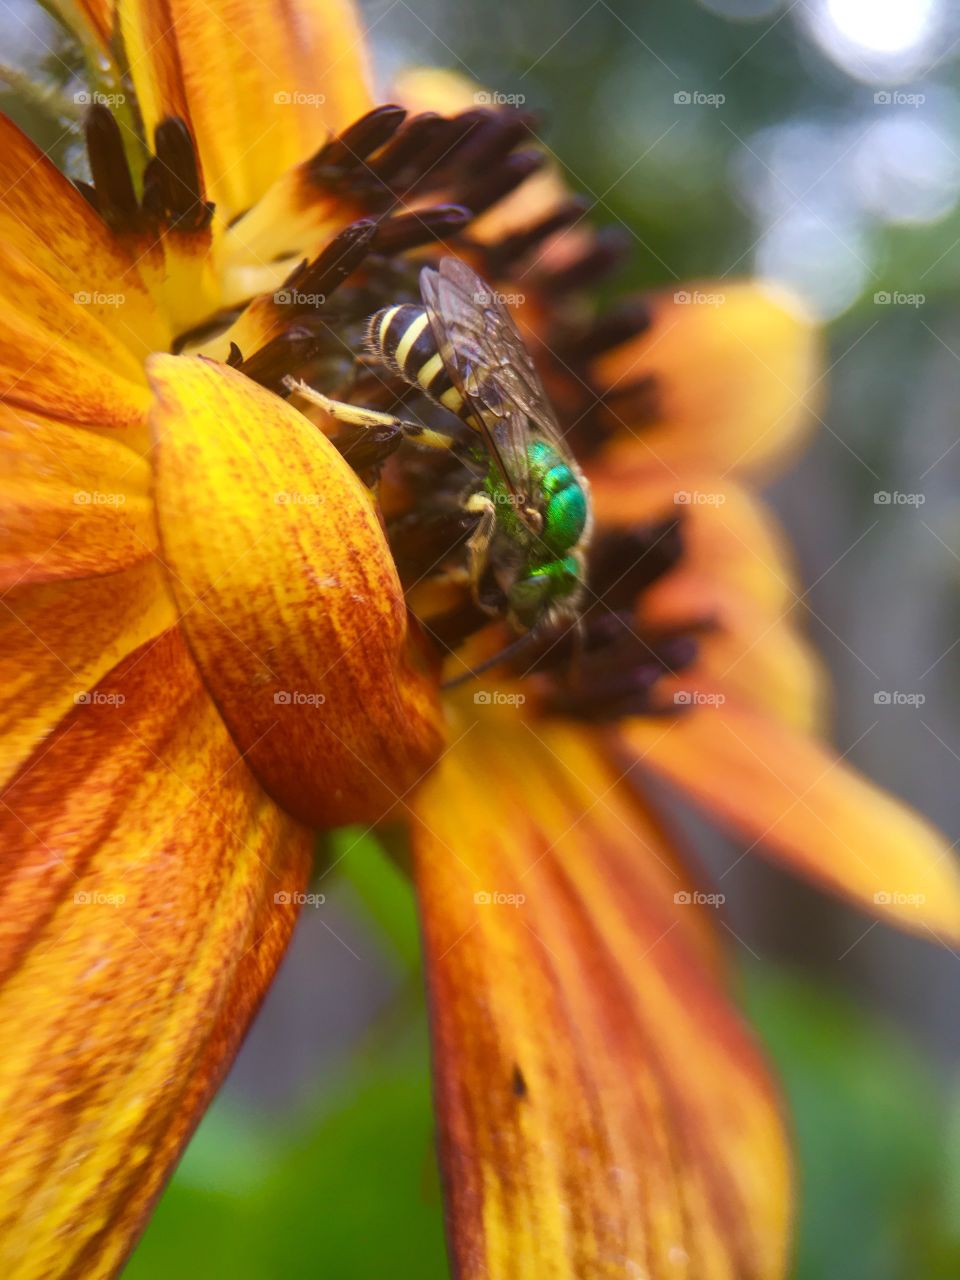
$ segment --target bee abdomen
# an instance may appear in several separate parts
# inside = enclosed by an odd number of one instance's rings
[[[379,311],[372,316],[368,324],[367,339],[371,351],[409,383],[420,388],[434,400],[453,412],[458,414],[463,405],[463,397],[453,384],[437,346],[427,312],[424,308],[413,304],[398,304]]]

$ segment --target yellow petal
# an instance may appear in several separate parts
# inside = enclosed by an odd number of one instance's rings
[[[216,203],[219,218],[225,222],[251,206],[281,173],[315,152],[330,135],[370,109],[363,35],[349,0],[292,0],[280,8],[252,0],[208,0],[199,6],[187,0],[119,0],[118,13],[131,74],[149,138],[163,117],[174,114],[188,121],[197,142],[207,197]]]
[[[441,743],[435,680],[410,666],[405,601],[369,493],[321,432],[293,408],[234,371],[196,357],[155,356],[149,365],[158,400],[152,419],[156,443],[158,515],[163,552],[188,638],[206,681],[249,764],[273,796],[292,813],[317,825],[378,818],[432,765]]]
[[[577,729],[554,725],[523,726],[491,705],[456,727],[462,736],[415,800],[420,821],[414,836],[430,990],[438,1108],[454,1270],[465,1280],[585,1280],[637,1274],[659,1280],[778,1280],[784,1273],[790,1195],[785,1142],[770,1082],[751,1042],[691,940],[689,891],[672,874],[663,834]]]
[[[7,781],[48,734],[85,699],[107,673],[129,654],[152,641],[175,623],[175,611],[165,578],[155,560],[149,558],[124,571],[87,580],[49,582],[18,587],[3,594],[0,613],[0,784]]]
[[[34,144],[7,117],[0,115],[0,243],[6,252],[17,253],[16,261],[27,260],[35,273],[49,279],[48,291],[64,294],[69,306],[58,305],[69,337],[88,333],[86,328],[73,332],[72,322],[94,319],[110,332],[111,341],[126,345],[139,361],[151,351],[169,347],[170,333],[143,282],[131,244],[112,234],[79,192]],[[3,308],[29,312],[33,302],[8,285],[4,290]],[[106,354],[98,345],[90,345],[91,354],[101,360]]]
[[[141,420],[150,401],[139,358],[87,307],[91,295],[85,291],[70,293],[11,246],[2,246],[0,256],[0,400],[56,417],[104,426],[126,425]]]
[[[650,296],[651,324],[646,331],[596,360],[592,373],[608,397],[643,382],[642,400],[649,405],[652,380],[654,406],[651,422],[638,417],[629,397],[612,402],[622,434],[610,450],[610,465],[625,475],[649,467],[663,468],[676,479],[684,470],[756,470],[780,461],[794,449],[818,410],[819,344],[815,330],[781,299],[755,283],[720,280],[696,282]]]
[[[146,461],[118,440],[0,404],[0,586],[7,588],[28,582],[114,573],[153,553],[157,546],[150,487],[150,471]]]
[[[871,783],[820,742],[714,691],[718,704],[701,704],[672,722],[635,719],[623,727],[624,740],[644,768],[663,774],[745,840],[744,850],[767,855],[888,920],[931,939],[960,939],[960,874],[948,841],[920,816]]]
[[[284,950],[309,868],[309,834],[278,810],[254,782],[201,682],[179,634],[172,630],[145,656],[136,653],[102,682],[90,703],[78,706],[5,793],[0,808],[5,854],[0,886],[0,1040],[0,1272],[10,1280],[111,1277],[118,1270],[192,1129],[226,1070]]]

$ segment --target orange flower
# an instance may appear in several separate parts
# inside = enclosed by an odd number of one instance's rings
[[[587,230],[517,114],[464,108],[456,82],[429,74],[407,79],[400,96],[418,115],[371,105],[353,12],[337,0],[291,5],[86,2],[85,48],[110,50],[126,68],[153,157],[128,168],[140,145],[100,102],[86,124],[93,186],[72,186],[10,122],[0,125],[0,245],[5,293],[0,340],[5,828],[0,930],[1,1261],[8,1277],[111,1276],[121,1265],[275,972],[309,876],[311,831],[344,822],[407,819],[423,920],[452,1256],[461,1277],[685,1276],[771,1280],[784,1274],[790,1212],[788,1158],[775,1092],[729,997],[707,910],[647,789],[657,775],[678,785],[747,843],[905,927],[960,937],[960,890],[942,838],[818,743],[819,668],[788,620],[795,589],[777,533],[743,482],[785,450],[809,421],[817,351],[811,330],[753,284],[709,286],[590,318],[580,287],[612,260],[610,244]],[[437,464],[402,449],[384,470],[369,437],[328,434],[278,395],[289,373],[344,394],[366,313],[414,294],[415,265],[443,242],[505,287],[522,280],[521,321],[592,485],[596,518],[579,663],[555,636],[497,677],[440,697],[441,653],[451,675],[501,642],[462,588],[462,518],[437,509]],[[361,371],[351,395],[383,399],[384,386]],[[723,306],[701,306],[695,294],[723,291]]]

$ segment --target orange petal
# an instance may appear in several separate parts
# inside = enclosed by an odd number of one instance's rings
[[[104,435],[0,405],[0,587],[67,577],[82,577],[116,572],[153,553],[157,544],[147,462],[125,445]]]
[[[2,246],[0,256],[0,400],[64,419],[105,426],[124,425],[141,419],[150,401],[140,362],[86,304],[91,295],[80,291],[70,294],[14,248]]]
[[[0,243],[6,251],[14,251],[50,282],[47,289],[64,294],[69,306],[60,305],[62,328],[70,332],[73,321],[97,320],[110,332],[112,341],[126,345],[140,361],[152,350],[169,348],[170,334],[145,285],[128,245],[108,229],[79,192],[34,144],[6,117],[0,115]],[[29,312],[30,300],[8,286],[3,308]],[[100,347],[91,345],[93,355],[105,359]]]
[[[121,573],[84,580],[34,584],[5,592],[0,601],[0,728],[0,785],[6,782],[56,725],[79,705],[111,669],[135,649],[145,645],[175,623],[175,611],[164,576],[156,562],[150,558]]]
[[[479,724],[461,723],[462,737],[415,799],[420,821],[414,835],[428,968],[441,1142],[454,1270],[464,1280],[553,1280],[632,1275],[693,1280],[775,1280],[783,1276],[790,1195],[785,1142],[769,1079],[741,1024],[692,943],[686,915],[697,909],[675,899],[660,832],[578,729],[556,725],[521,726],[512,716],[488,705]]]
[[[821,743],[717,692],[717,705],[701,704],[672,722],[635,719],[623,727],[623,738],[645,768],[662,773],[748,842],[745,850],[766,854],[894,923],[927,936],[960,939],[960,874],[947,840],[917,814],[868,781]]]
[[[281,173],[308,157],[334,132],[362,115],[370,106],[363,37],[350,0],[293,0],[279,8],[252,0],[210,0],[198,6],[187,0],[120,0],[118,12],[132,78],[149,138],[164,116],[179,115],[191,125],[199,150],[207,197],[215,202],[220,219],[225,222],[251,206]]]
[[[408,661],[407,617],[403,594],[368,492],[322,433],[293,408],[234,371],[196,357],[155,356],[149,364],[158,400],[152,419],[156,442],[157,507],[163,549],[189,641],[207,682],[249,764],[273,796],[290,812],[317,825],[377,818],[429,768],[442,744],[434,679],[414,672]]]
[[[249,773],[199,678],[179,634],[173,630],[145,656],[134,653],[100,685],[91,703],[77,707],[4,795],[0,928],[0,1196],[0,1270],[10,1280],[112,1276],[125,1258],[154,1199],[225,1071],[283,953],[309,869],[310,837],[265,796]]]
[[[592,373],[609,398],[619,392],[622,398],[612,400],[612,408],[624,432],[610,448],[610,467],[625,474],[652,466],[678,477],[683,470],[753,470],[780,461],[797,443],[818,409],[819,342],[812,326],[800,318],[795,306],[756,283],[720,280],[698,282],[650,296],[651,326],[641,335],[596,360]],[[653,378],[652,421],[640,419],[627,393],[632,384]],[[642,399],[649,406],[650,386],[644,384]]]

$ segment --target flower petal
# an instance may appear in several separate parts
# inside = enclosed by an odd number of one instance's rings
[[[206,681],[248,763],[270,793],[290,812],[316,825],[378,819],[431,765],[442,745],[435,680],[409,665],[406,604],[370,495],[322,433],[291,407],[233,370],[196,357],[155,356],[149,364],[158,402],[152,417],[156,443],[157,504],[162,546],[188,639]]]
[[[120,0],[118,11],[132,77],[149,138],[164,116],[177,115],[189,122],[197,142],[207,197],[216,203],[219,217],[225,222],[251,206],[283,171],[299,163],[322,145],[329,135],[363,114],[370,106],[362,33],[350,0],[291,0],[280,9],[252,0],[210,0],[198,6],[187,0]]]
[[[643,334],[597,359],[592,372],[615,411],[615,421],[624,427],[624,435],[610,447],[610,465],[624,474],[650,467],[663,468],[675,476],[687,469],[752,470],[780,461],[796,444],[816,413],[820,347],[813,327],[799,317],[794,301],[788,304],[757,283],[720,281],[684,285],[682,289],[656,293],[647,298],[652,322]],[[633,408],[629,389],[636,384],[646,409]],[[651,379],[654,405],[650,411]]]
[[[153,553],[157,544],[147,461],[118,440],[0,404],[0,587],[5,588],[28,582],[114,573]]]
[[[69,293],[11,246],[2,246],[0,256],[0,400],[57,417],[97,425],[124,425],[141,420],[150,401],[139,360],[86,305],[87,293]]]
[[[0,785],[8,781],[45,736],[89,694],[103,677],[132,651],[148,643],[175,623],[175,611],[163,573],[151,558],[122,573],[101,576],[94,579],[36,584],[7,591],[0,600],[0,687],[5,692],[0,707]]]
[[[669,724],[638,719],[623,726],[623,738],[643,766],[666,776],[749,843],[747,850],[764,853],[897,925],[928,936],[960,940],[960,874],[947,841],[927,821],[868,781],[820,742],[719,693],[719,705],[699,705]]]
[[[111,332],[112,340],[122,342],[140,361],[152,350],[169,348],[170,334],[149,293],[129,246],[109,230],[81,194],[9,118],[0,115],[0,245],[31,265],[35,273],[47,277],[51,289],[64,293],[71,306],[58,306],[66,322],[93,317]],[[30,301],[7,285],[3,308],[33,314]],[[93,355],[103,359],[100,347],[91,347]]]
[[[431,997],[438,1108],[454,1271],[464,1280],[578,1280],[627,1274],[702,1280],[773,1280],[783,1275],[790,1196],[785,1143],[770,1082],[742,1026],[691,942],[684,914],[696,909],[673,900],[670,876],[658,861],[664,837],[577,729],[556,725],[521,728],[511,716],[485,706],[483,725],[461,726],[463,736],[415,799],[420,821],[414,836]]]
[[[156,1195],[225,1071],[282,955],[310,865],[308,833],[279,811],[254,782],[201,683],[178,632],[172,631],[143,659],[134,653],[102,683],[89,704],[79,706],[9,788],[0,807],[5,854],[0,884],[0,1037],[5,1045],[0,1071],[0,1268],[9,1279],[113,1276],[130,1248]]]

